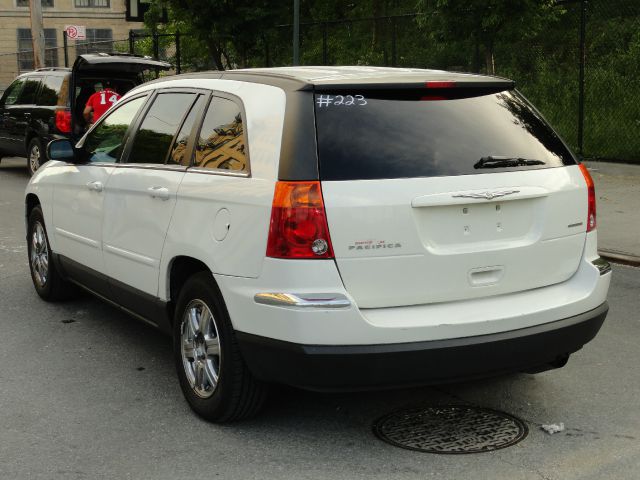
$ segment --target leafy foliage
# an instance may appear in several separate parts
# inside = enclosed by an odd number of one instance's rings
[[[446,42],[466,39],[477,47],[483,47],[487,72],[495,74],[494,48],[499,43],[507,44],[529,39],[544,27],[548,27],[563,11],[555,6],[555,0],[477,0],[473,1],[463,0],[419,0],[418,9],[427,14],[418,18],[419,23],[429,31],[434,40]]]
[[[492,73],[515,79],[520,90],[532,101],[573,148],[577,147],[580,12],[581,2],[565,2],[560,5],[554,0],[301,0],[301,63],[305,65],[386,65]],[[640,137],[634,133],[640,125],[640,3],[636,0],[590,0],[588,4],[585,83],[584,155],[640,161]],[[292,34],[293,2],[257,0],[153,0],[169,6],[170,23],[159,28],[151,12],[146,20],[150,30],[193,34],[182,39],[182,60],[191,70],[290,65],[292,57]]]
[[[194,47],[200,47],[201,58],[206,51],[205,60],[196,62],[210,65],[219,70],[232,67],[246,66],[250,63],[249,59],[255,54],[256,43],[260,42],[262,34],[266,26],[274,25],[279,9],[266,0],[166,0],[172,20],[168,31],[175,30],[189,31],[195,39]],[[157,28],[157,17],[152,13],[144,20],[152,28]]]

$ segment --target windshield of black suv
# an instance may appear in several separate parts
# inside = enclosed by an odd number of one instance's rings
[[[478,89],[453,88],[444,90],[374,91],[316,92],[315,104],[320,170],[322,180],[345,180],[447,176],[555,167],[576,164],[575,159],[557,135],[546,123],[537,111],[516,91],[483,92]]]

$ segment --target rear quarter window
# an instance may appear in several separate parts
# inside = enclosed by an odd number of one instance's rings
[[[472,89],[448,89],[442,92],[408,91],[380,91],[315,93],[315,104],[320,172],[322,180],[344,180],[402,178],[465,175],[501,171],[556,167],[576,163],[572,155],[557,135],[546,123],[539,113],[516,91],[482,92]],[[480,158],[493,157],[534,159],[544,163],[519,167],[480,169],[476,167]]]
[[[3,95],[2,102],[3,105],[11,105],[15,104],[24,86],[24,79],[17,79],[10,85]]]
[[[213,96],[204,119],[196,142],[193,166],[207,169],[232,171],[245,173],[249,170],[246,139],[244,131],[244,120],[242,110],[238,104],[231,100]]]
[[[44,80],[38,98],[37,104],[43,106],[55,106],[59,104],[59,99],[63,82],[65,77],[61,75],[48,75]]]
[[[26,77],[24,85],[16,103],[20,105],[31,105],[36,103],[36,99],[42,78],[40,75],[36,77]]]

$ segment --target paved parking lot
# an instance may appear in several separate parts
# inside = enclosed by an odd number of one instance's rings
[[[22,196],[28,177],[23,161],[4,159],[0,165],[0,432],[0,479],[172,479],[195,478],[274,479],[512,479],[637,479],[640,465],[640,269],[616,265],[610,296],[611,311],[597,339],[573,356],[565,368],[537,375],[520,374],[489,380],[411,390],[335,395],[311,393],[282,388],[276,390],[261,417],[228,427],[208,424],[191,413],[180,392],[172,363],[169,339],[89,296],[61,304],[44,304],[33,290],[27,267]],[[383,414],[405,406],[442,404],[477,405],[506,411],[526,421],[531,433],[516,446],[490,453],[446,456],[411,452],[384,444],[372,434],[371,423]],[[566,430],[551,436],[540,429],[540,424],[564,422]]]

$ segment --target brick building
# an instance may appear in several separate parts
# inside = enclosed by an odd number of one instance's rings
[[[133,13],[127,8],[127,0],[42,0],[45,35],[45,58],[46,66],[64,66],[63,33],[65,25],[82,25],[86,27],[87,39],[83,41],[69,40],[69,64],[73,62],[76,53],[92,52],[110,49],[115,41],[125,46],[130,30],[142,30],[140,0],[133,0]],[[13,79],[20,73],[31,70],[33,66],[29,4],[29,0],[0,0],[0,91],[4,90]]]

